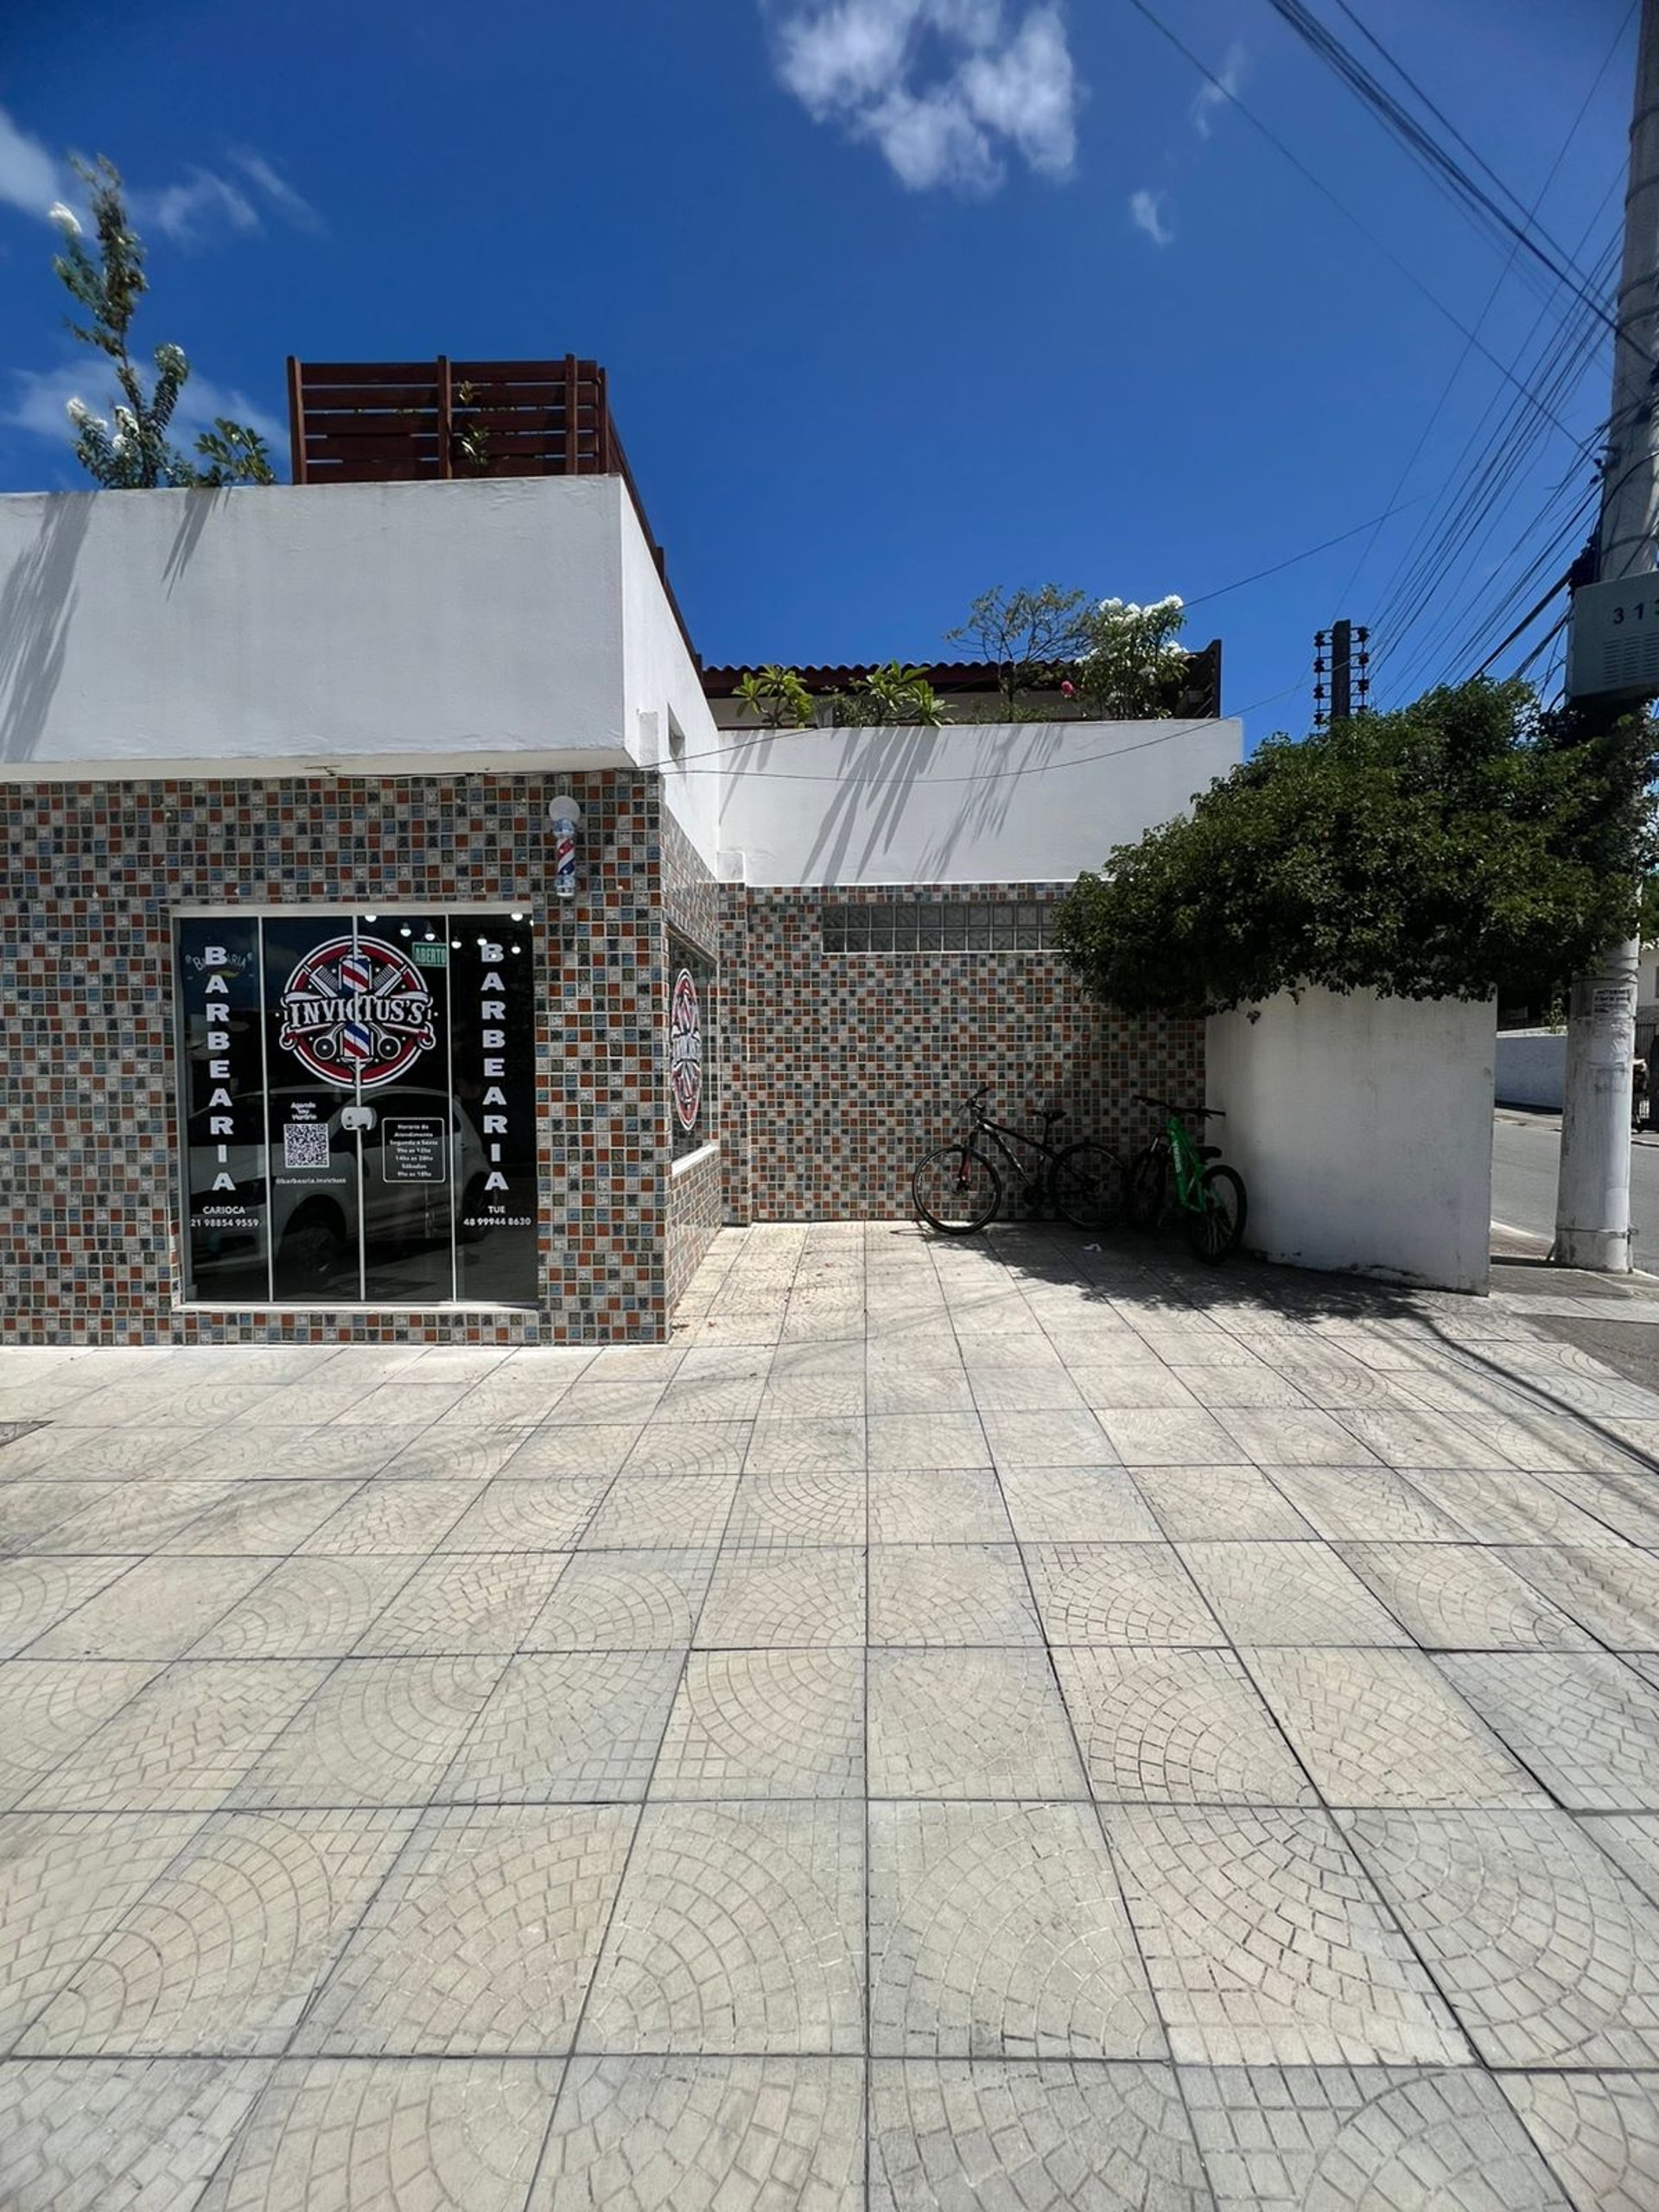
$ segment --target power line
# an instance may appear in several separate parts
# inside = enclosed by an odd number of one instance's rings
[[[1529,212],[1530,217],[1541,207],[1585,120],[1595,95],[1635,16],[1640,0],[1631,0],[1624,17],[1587,89]],[[1466,341],[1407,461],[1388,498],[1390,507],[1398,500],[1446,404],[1472,350]],[[1518,245],[1511,244],[1503,268],[1491,289],[1474,325],[1477,333],[1484,327],[1519,252]],[[1373,550],[1382,524],[1379,521],[1344,587],[1338,603],[1346,604]],[[1601,217],[1600,205],[1575,245],[1575,258]],[[1372,36],[1343,0],[1338,3],[1369,39]],[[1610,190],[1617,190],[1623,175],[1622,164]],[[1433,112],[1439,112],[1420,91],[1419,94]]]
[[[1390,506],[1382,512],[1308,549],[1238,581],[1183,601],[1184,607],[1190,608],[1230,594],[1279,573],[1336,545],[1344,543],[1368,529],[1377,527],[1393,517],[1431,496],[1426,493]]]
[[[1268,4],[1315,54],[1343,80],[1391,134],[1468,212],[1514,238],[1518,249],[1529,254],[1558,282],[1592,306],[1611,331],[1617,327],[1614,316],[1592,300],[1587,282],[1563,251],[1525,213],[1518,222],[1379,80],[1369,68],[1301,0],[1268,0]],[[1366,36],[1441,123],[1468,145],[1369,31]],[[1519,208],[1521,201],[1478,154],[1475,157],[1504,197]]]
[[[1300,159],[1255,111],[1193,52],[1145,0],[1128,0],[1128,4],[1159,32],[1281,155],[1283,158],[1366,239],[1501,375],[1565,434],[1567,427],[1537,401],[1507,364],[1473,333],[1405,261],[1397,255]]]

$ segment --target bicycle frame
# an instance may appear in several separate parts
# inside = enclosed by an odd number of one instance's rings
[[[1174,1173],[1176,1199],[1179,1205],[1189,1211],[1199,1211],[1198,1188],[1205,1164],[1200,1156],[1195,1141],[1180,1118],[1172,1115],[1166,1122],[1165,1135],[1170,1148]]]
[[[969,1141],[981,1136],[988,1137],[1009,1168],[1027,1185],[1033,1184],[1040,1170],[1026,1166],[1005,1140],[1010,1139],[1029,1147],[1046,1166],[1052,1167],[1058,1154],[1045,1137],[1038,1138],[1028,1131],[995,1122],[978,1106],[975,1108]]]

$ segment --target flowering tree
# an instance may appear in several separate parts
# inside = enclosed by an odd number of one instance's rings
[[[1185,680],[1187,654],[1176,639],[1184,620],[1183,601],[1173,595],[1144,607],[1113,597],[1096,603],[1088,594],[1050,583],[1035,591],[992,589],[976,599],[965,624],[945,633],[949,642],[972,642],[996,669],[999,719],[1009,721],[1052,712],[1048,702],[1030,701],[1025,695],[1058,689],[1064,697],[1078,701],[1085,713],[1102,719],[1142,719],[1172,712]]]
[[[1172,712],[1185,680],[1187,655],[1177,639],[1185,620],[1183,601],[1173,594],[1146,607],[1109,597],[1083,619],[1081,626],[1085,643],[1073,671],[1077,692],[1090,715],[1104,720],[1141,719]]]
[[[168,343],[154,349],[155,378],[149,391],[129,350],[129,336],[138,302],[147,288],[142,242],[130,225],[121,194],[121,178],[112,164],[101,156],[95,165],[74,164],[88,189],[97,251],[92,253],[73,211],[59,203],[49,211],[63,249],[54,259],[54,270],[87,315],[87,323],[68,322],[73,336],[107,356],[124,403],[114,405],[112,424],[77,397],[67,404],[77,457],[100,487],[213,486],[275,481],[264,442],[252,429],[222,417],[196,441],[197,462],[175,447],[168,435],[170,425],[190,369],[182,350]]]

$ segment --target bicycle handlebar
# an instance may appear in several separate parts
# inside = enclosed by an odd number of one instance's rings
[[[1211,1109],[1205,1106],[1182,1106],[1166,1100],[1160,1100],[1141,1094],[1135,1094],[1134,1102],[1162,1112],[1179,1116],[1191,1116],[1204,1118],[1225,1118],[1224,1109]]]

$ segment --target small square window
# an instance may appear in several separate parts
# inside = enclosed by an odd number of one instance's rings
[[[990,950],[993,943],[993,909],[989,905],[982,904],[965,909],[965,944],[969,950],[982,951]]]

